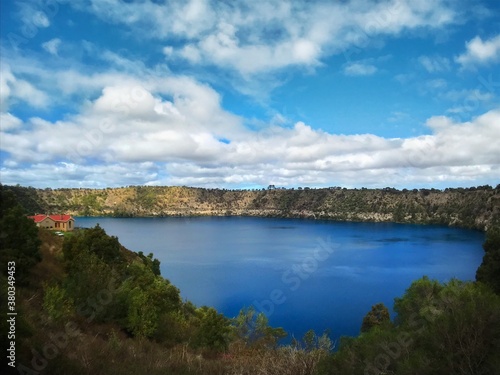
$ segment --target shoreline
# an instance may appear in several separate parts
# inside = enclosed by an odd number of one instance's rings
[[[451,188],[443,190],[431,189],[396,190],[391,188],[377,189],[368,189],[324,188],[240,190],[212,189],[185,187],[132,186],[119,188],[95,189],[38,189],[19,186],[3,186],[16,195],[27,214],[70,214],[74,216],[135,217],[192,217],[211,216],[215,217],[234,216],[332,220],[342,222],[386,222],[425,225],[433,224],[486,231],[489,227],[500,224],[500,184],[496,187],[484,186],[472,188]]]
[[[389,219],[387,220],[372,220],[368,219],[364,220],[348,219],[340,219],[332,217],[317,217],[313,214],[300,216],[278,215],[258,215],[245,213],[237,214],[217,214],[209,213],[187,214],[178,214],[141,215],[119,216],[111,214],[81,215],[74,215],[75,218],[83,217],[96,218],[141,219],[182,218],[188,219],[191,218],[229,218],[233,217],[250,218],[279,219],[296,219],[312,221],[327,221],[337,223],[374,223],[399,224],[406,225],[429,226],[438,226],[462,229],[472,230],[485,233],[487,229],[481,228],[463,226],[440,222],[429,222],[399,221],[397,222]]]

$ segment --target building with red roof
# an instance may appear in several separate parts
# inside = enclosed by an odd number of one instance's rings
[[[70,215],[63,214],[51,215],[38,214],[36,215],[27,217],[34,221],[38,227],[62,231],[72,231],[74,228],[74,222],[75,222],[74,218]]]

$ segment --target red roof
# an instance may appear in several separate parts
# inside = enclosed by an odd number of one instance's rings
[[[38,214],[34,216],[28,216],[28,218],[32,219],[36,222],[34,223],[38,223],[42,221],[47,218],[47,215]]]
[[[37,223],[38,223],[44,220],[48,217],[54,221],[57,222],[66,222],[73,218],[69,215],[62,214],[56,215],[48,215],[38,214],[34,216],[30,216],[28,217],[32,219]]]
[[[52,220],[62,222],[66,222],[73,218],[69,215],[62,214],[60,215],[49,215],[49,216]]]

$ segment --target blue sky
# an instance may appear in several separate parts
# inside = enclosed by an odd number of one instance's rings
[[[132,185],[180,185],[233,188],[249,188],[269,186],[424,187],[469,186],[500,183],[500,135],[500,3],[496,1],[451,0],[235,1],[14,0],[1,2],[0,69],[1,183],[42,187],[110,187]]]

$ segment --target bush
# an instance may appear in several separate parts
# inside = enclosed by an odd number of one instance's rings
[[[145,337],[152,337],[158,328],[161,316],[180,309],[181,304],[180,291],[167,280],[154,274],[152,270],[139,261],[135,261],[127,267],[126,275],[127,279],[122,283],[117,292],[118,294],[117,298],[119,306],[119,310],[126,313],[124,317],[125,326],[134,336]]]
[[[445,284],[423,278],[414,282],[402,297],[396,299],[395,310],[398,315],[395,325],[375,327],[356,338],[343,339],[338,352],[322,360],[318,368],[318,374],[369,374],[392,373],[400,375],[425,374],[432,375],[459,374],[495,374],[500,365],[500,359],[497,355],[500,351],[500,297],[496,295],[486,286],[479,283],[464,282],[453,280]]]
[[[22,285],[26,283],[31,270],[41,259],[39,248],[41,243],[38,237],[38,228],[32,219],[27,218],[26,214],[17,201],[13,193],[0,186],[0,264],[2,265],[1,274],[7,276],[7,266],[8,262],[15,262],[15,273],[16,283]]]
[[[107,235],[105,231],[98,224],[93,228],[83,230],[68,238],[65,238],[63,249],[65,260],[70,263],[82,252],[88,252],[94,254],[106,263],[110,265],[120,265],[125,261],[121,250],[121,246],[117,237]]]
[[[61,321],[61,320],[70,316],[73,310],[73,306],[72,299],[68,297],[65,290],[56,284],[51,286],[49,285],[44,285],[44,289],[43,308],[48,313],[49,318],[57,322]]]
[[[286,332],[282,327],[274,328],[269,326],[267,317],[262,313],[257,313],[253,307],[241,309],[237,317],[233,319],[233,324],[236,337],[244,342],[247,346],[257,348],[275,348],[277,345],[279,340],[287,336]]]
[[[485,241],[483,245],[485,252],[483,260],[476,273],[476,280],[481,282],[491,287],[494,292],[500,295],[500,228],[495,227],[488,230]]]
[[[198,309],[197,313],[200,317],[200,324],[195,336],[195,347],[201,347],[215,353],[225,351],[229,345],[231,328],[229,319],[228,319],[223,315],[217,312],[214,308],[203,307]]]

